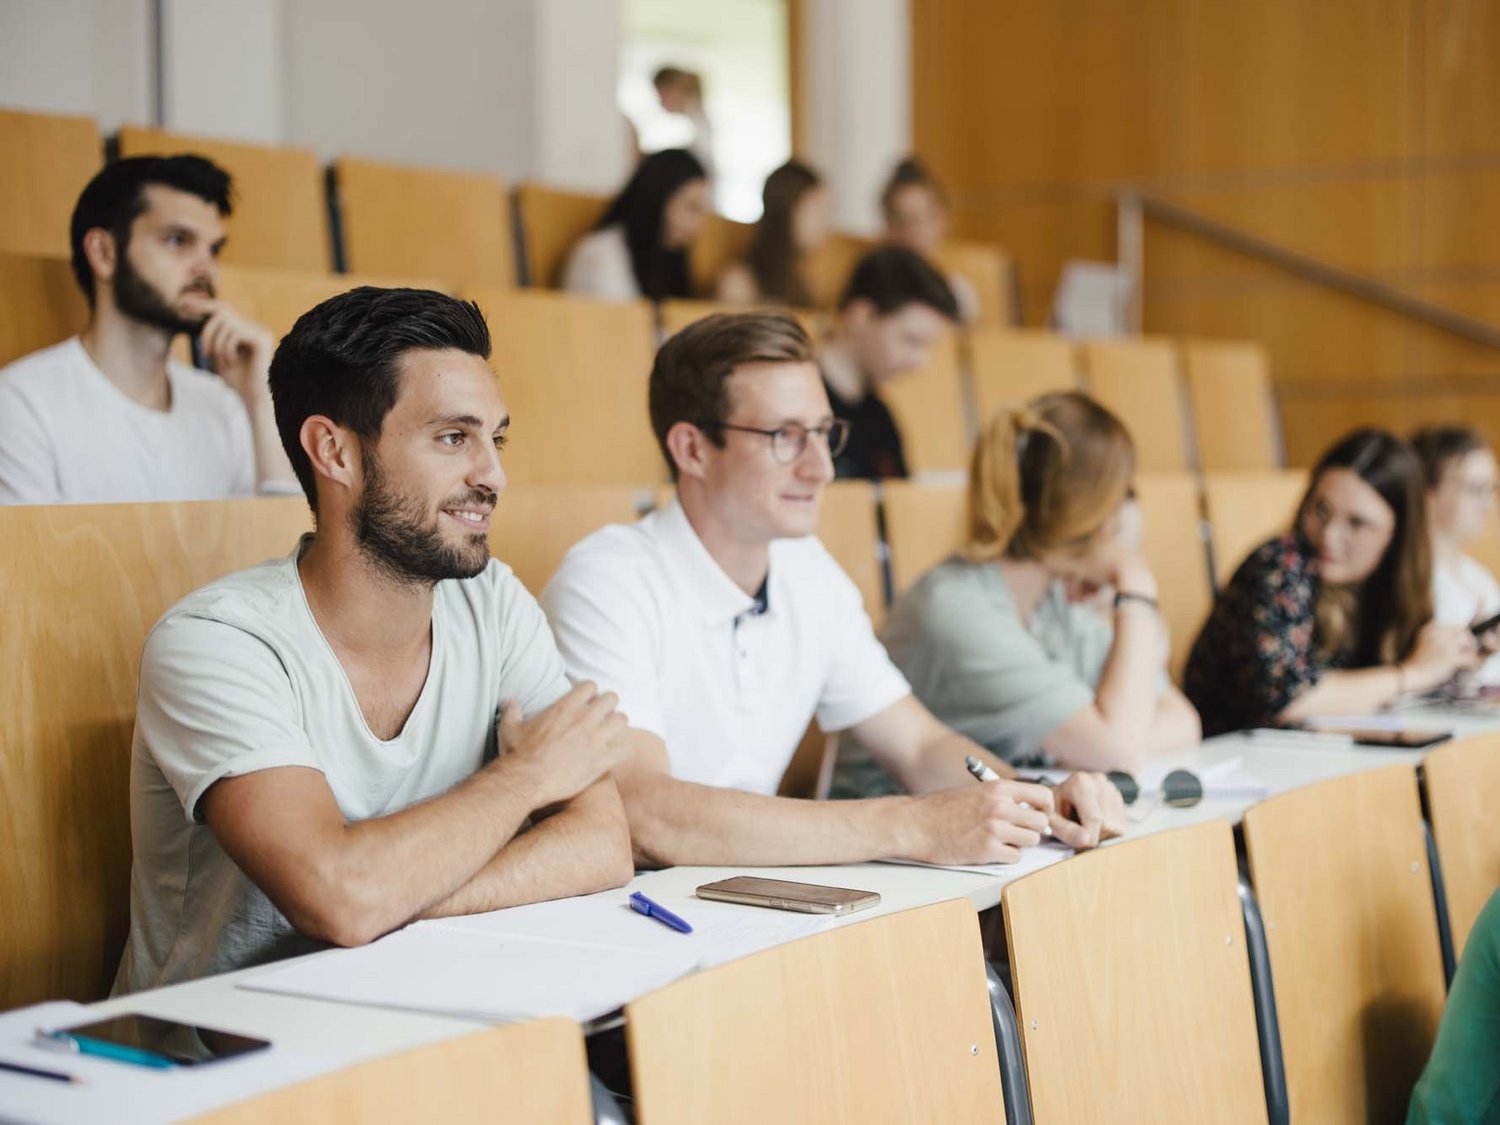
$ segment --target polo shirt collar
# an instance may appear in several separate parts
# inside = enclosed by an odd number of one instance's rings
[[[742,590],[715,561],[694,530],[675,496],[670,504],[656,513],[655,534],[664,549],[669,564],[681,586],[680,591],[698,610],[705,625],[711,626],[731,623],[737,618],[754,612],[759,604],[756,598]]]

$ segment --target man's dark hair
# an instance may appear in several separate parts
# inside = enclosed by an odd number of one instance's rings
[[[1429,426],[1418,429],[1409,437],[1409,442],[1422,464],[1426,488],[1434,491],[1441,483],[1444,474],[1454,462],[1470,454],[1487,448],[1484,437],[1473,427],[1455,424]]]
[[[939,271],[920,255],[903,247],[885,246],[869,252],[858,262],[839,300],[840,311],[861,298],[870,302],[879,316],[886,316],[912,304],[926,305],[952,321],[958,321],[959,311],[953,291]]]
[[[814,358],[814,346],[799,321],[786,313],[754,312],[713,315],[692,323],[667,340],[658,350],[649,381],[649,408],[653,429],[674,481],[679,474],[667,442],[667,434],[676,423],[686,421],[701,428],[715,445],[724,445],[721,425],[727,418],[729,407],[727,380],[740,365],[761,362],[811,362]]]
[[[95,302],[94,276],[84,251],[84,238],[90,229],[103,228],[113,236],[120,256],[125,254],[133,221],[146,210],[145,188],[156,184],[193,195],[215,206],[222,217],[232,213],[233,184],[229,173],[205,157],[189,154],[170,156],[143,156],[120,159],[104,166],[87,184],[76,203],[70,222],[71,258],[73,274],[92,308]]]
[[[379,437],[384,419],[398,400],[401,358],[411,350],[456,349],[488,360],[492,347],[488,327],[478,305],[429,290],[375,288],[366,285],[328,299],[302,315],[279,345],[270,366],[269,381],[277,427],[284,448],[315,515],[317,511],[315,477],[309,457],[301,445],[300,430],[306,418],[319,414],[371,441]]]
[[[652,79],[653,87],[659,88],[666,84],[678,82],[683,79],[692,77],[691,73],[682,68],[671,65],[665,65],[655,72]]]

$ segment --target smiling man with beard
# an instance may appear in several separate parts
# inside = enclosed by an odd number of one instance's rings
[[[0,503],[123,502],[214,498],[293,489],[292,477],[276,436],[266,372],[275,343],[269,332],[217,299],[218,256],[226,241],[223,220],[232,211],[229,174],[203,157],[181,156],[128,158],[108,165],[86,185],[71,220],[72,269],[92,311],[82,334],[0,369]],[[175,337],[195,333],[218,379],[169,360]]]
[[[130,937],[115,990],[155,987],[335,944],[360,944],[418,918],[479,912],[621,886],[632,874],[628,828],[610,773],[628,748],[616,697],[585,682],[570,689],[551,631],[536,603],[508,568],[490,558],[489,521],[505,483],[500,454],[511,422],[489,357],[490,335],[478,307],[434,292],[360,288],[304,313],[277,350],[269,375],[280,438],[313,510],[316,528],[286,557],[220,580],[180,601],[153,629],[143,652],[131,776],[133,864]]]

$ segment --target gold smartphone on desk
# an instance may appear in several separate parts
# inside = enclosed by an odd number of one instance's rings
[[[882,900],[876,892],[757,877],[739,876],[699,886],[695,891],[698,898],[815,914],[846,915],[878,904]]]

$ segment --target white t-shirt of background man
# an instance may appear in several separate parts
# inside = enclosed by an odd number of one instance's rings
[[[1434,559],[1433,580],[1434,622],[1441,625],[1467,626],[1500,613],[1500,586],[1493,575],[1480,563],[1467,555],[1460,555],[1453,563]],[[1477,681],[1484,684],[1500,684],[1500,654],[1489,656],[1476,675]]]
[[[127,397],[98,369],[77,336],[0,368],[0,504],[42,504],[216,499],[254,494],[257,485],[253,441],[248,417],[240,398],[217,376],[168,361],[171,405],[167,411],[151,409]]]
[[[319,946],[301,935],[225,853],[199,815],[198,800],[219,779],[292,765],[322,772],[345,818],[354,821],[385,815],[446,792],[497,753],[495,726],[501,702],[514,698],[528,717],[557,701],[569,687],[552,635],[536,602],[509,569],[495,560],[476,578],[438,582],[434,594],[431,654],[427,680],[400,734],[382,741],[370,731],[345,672],[312,616],[295,563],[310,536],[292,554],[217,581],[182,600],[157,623],[144,645],[132,755],[130,793],[133,847],[130,936],[115,986],[116,993],[156,987],[309,951]]]
[[[620,696],[620,708],[633,727],[659,735],[666,744],[673,778],[773,795],[814,713],[823,731],[844,731],[909,695],[911,690],[876,638],[856,587],[815,536],[772,542],[764,611],[718,567],[676,501],[633,525],[605,527],[572,548],[541,599],[572,679],[589,679]]]

